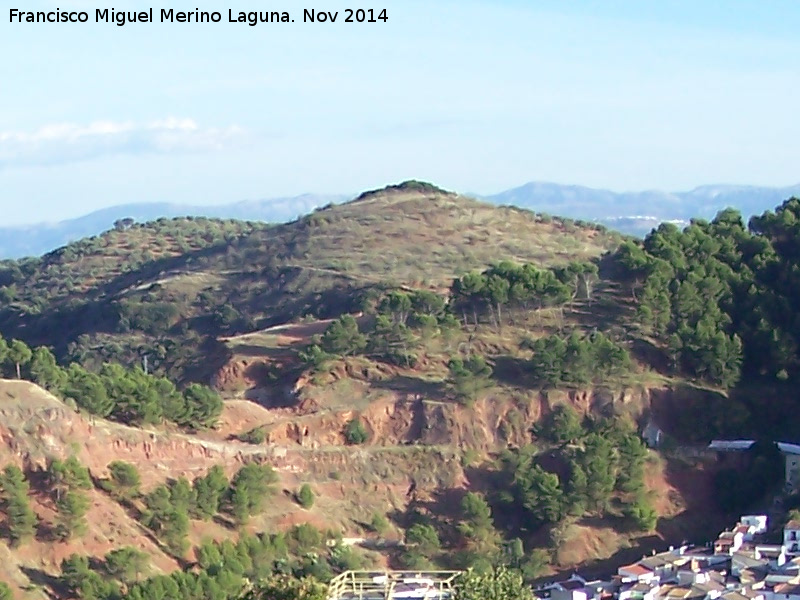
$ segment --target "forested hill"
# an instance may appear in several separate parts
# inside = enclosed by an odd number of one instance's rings
[[[747,388],[754,385],[780,386],[785,383],[784,393],[790,390],[790,404],[798,401],[795,383],[800,372],[800,310],[796,301],[800,296],[800,199],[791,198],[776,209],[752,218],[746,227],[739,213],[731,209],[720,212],[712,221],[696,220],[682,231],[673,225],[664,224],[647,236],[642,244],[626,240],[613,256],[617,277],[624,282],[638,306],[637,314],[640,330],[661,353],[671,372],[727,389]],[[732,435],[746,430],[752,433],[761,422],[763,434],[787,417],[775,404],[770,411],[759,410],[747,411],[741,405],[729,404],[726,424],[715,424],[716,431]],[[765,402],[770,390],[764,387],[752,403]]]
[[[800,200],[794,198],[746,223],[733,209],[683,229],[664,224],[641,241],[621,237],[598,226],[477,202],[420,182],[405,182],[278,226],[206,219],[163,220],[141,225],[121,221],[115,229],[36,259],[4,262],[0,271],[0,370],[3,405],[0,484],[9,559],[0,564],[0,579],[12,572],[17,590],[46,586],[57,597],[141,600],[166,597],[238,599],[250,580],[297,586],[307,576],[326,581],[340,571],[376,563],[412,569],[513,567],[528,581],[601,558],[620,565],[659,546],[716,535],[727,510],[742,515],[783,485],[780,454],[760,447],[749,471],[729,468],[712,457],[688,461],[674,446],[728,435],[797,441],[800,351]],[[639,428],[653,418],[669,441],[659,451],[645,448]],[[394,541],[379,555],[340,543],[344,536]]]
[[[350,203],[328,206],[288,224],[273,226],[254,223],[208,219],[163,219],[147,224],[124,224],[99,236],[82,240],[39,258],[0,263],[0,330],[6,338],[20,338],[34,346],[52,346],[60,358],[78,360],[91,367],[113,358],[129,365],[147,356],[151,367],[179,378],[207,379],[223,359],[216,338],[305,317],[334,317],[344,312],[356,311],[368,290],[401,285],[436,290],[448,286],[455,275],[490,265],[501,258],[547,265],[595,257],[617,246],[621,238],[600,228],[508,207],[498,207],[465,198],[427,184],[412,182],[361,195]]]

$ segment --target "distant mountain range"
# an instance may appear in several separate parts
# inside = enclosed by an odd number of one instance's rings
[[[142,203],[119,205],[99,210],[77,218],[54,223],[43,223],[11,227],[0,227],[0,259],[17,258],[28,256],[38,256],[62,246],[85,237],[96,235],[111,228],[118,219],[131,218],[138,222],[145,222],[164,217],[169,218],[187,216],[225,218],[255,221],[284,222],[305,214],[317,207],[349,200],[349,195],[319,195],[307,194],[294,197],[241,202],[212,206],[197,206],[166,203]]]
[[[664,221],[686,224],[692,217],[711,218],[721,209],[731,207],[738,209],[746,218],[774,208],[788,198],[800,195],[800,184],[783,188],[725,185],[702,186],[686,192],[641,191],[621,193],[579,186],[539,182],[532,182],[519,187],[488,196],[474,196],[495,204],[512,205],[554,215],[597,222],[625,233],[642,236]],[[306,194],[301,196],[241,202],[212,206],[196,206],[165,203],[146,203],[115,206],[72,219],[53,224],[46,223],[13,227],[0,227],[0,259],[40,255],[73,241],[105,231],[118,219],[131,218],[140,223],[164,217],[199,216],[273,222],[284,222],[331,202],[337,203],[349,200],[351,196]]]
[[[508,190],[484,199],[495,203],[512,205],[560,216],[599,222],[611,228],[633,235],[643,236],[660,223],[667,221],[685,226],[692,218],[712,219],[721,209],[730,207],[738,209],[746,220],[751,216],[774,208],[792,196],[800,196],[800,184],[784,188],[726,185],[709,185],[698,187],[690,191],[673,193],[653,190],[648,191],[619,193],[601,189],[536,182],[531,182],[520,187]]]

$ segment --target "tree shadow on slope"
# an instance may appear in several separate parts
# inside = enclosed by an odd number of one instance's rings
[[[248,358],[263,358],[277,359],[289,357],[294,354],[290,349],[266,347],[253,344],[236,344],[230,349],[233,354],[245,356]]]
[[[295,391],[295,387],[299,379],[304,373],[303,367],[296,364],[276,364],[257,361],[248,365],[243,372],[244,379],[251,383],[251,387],[244,392],[244,398],[268,409],[292,408],[298,406],[299,398]]]
[[[541,387],[531,372],[530,361],[525,359],[508,355],[501,355],[493,358],[494,363],[492,377],[502,384],[520,388],[532,389]]]
[[[65,356],[71,343],[76,341],[81,335],[120,334],[121,311],[116,302],[122,293],[136,287],[148,287],[125,296],[128,301],[146,304],[161,304],[175,302],[169,290],[157,284],[146,286],[159,278],[175,273],[215,272],[228,267],[224,254],[229,252],[228,244],[220,244],[178,256],[156,259],[132,271],[119,274],[81,295],[51,300],[39,314],[20,315],[8,313],[2,317],[4,331],[10,336],[22,338],[31,345],[53,344],[58,356]],[[214,288],[214,301],[226,303],[249,318],[260,316],[259,328],[287,322],[297,317],[309,314],[322,318],[356,310],[360,307],[362,291],[372,286],[342,281],[334,274],[309,274],[309,270],[302,267],[277,265],[262,267],[256,263],[271,263],[263,257],[268,250],[261,246],[246,249],[259,256],[256,262],[240,260],[250,271],[224,274],[223,282]],[[184,314],[178,328],[166,328],[150,332],[134,328],[152,339],[161,336],[186,342],[186,328],[201,335],[217,336],[225,330],[212,318],[196,318]],[[205,358],[193,357],[187,371],[199,373],[209,372],[201,366]],[[57,338],[52,337],[54,330],[58,332]]]
[[[429,494],[424,498],[420,498],[413,482],[409,492],[411,499],[404,510],[395,509],[388,514],[389,519],[399,527],[406,530],[417,524],[433,526],[443,544],[456,542],[456,535],[455,524],[460,517],[461,511],[461,502],[467,491],[461,488],[450,488],[437,490]]]
[[[370,380],[370,386],[378,389],[391,391],[415,397],[415,399],[424,399],[445,401],[448,398],[446,384],[441,381],[433,381],[411,376],[401,375],[396,375],[386,380]]]
[[[647,365],[651,369],[664,376],[668,376],[673,374],[669,363],[669,358],[664,349],[658,347],[653,341],[640,337],[633,337],[629,346],[632,357],[639,363]]]
[[[52,576],[43,570],[25,566],[19,566],[22,573],[28,578],[31,583],[42,591],[52,600],[57,600],[69,597],[70,591],[68,587],[57,577]]]
[[[556,568],[555,574],[535,579],[532,583],[536,585],[557,581],[563,581],[579,570],[581,576],[589,580],[596,578],[606,578],[616,573],[619,566],[630,564],[641,559],[647,555],[657,552],[669,550],[669,544],[656,534],[642,536],[635,539],[630,547],[620,549],[610,556],[580,564],[579,569],[574,566]]]
[[[673,458],[667,460],[664,471],[665,481],[671,488],[666,493],[670,495],[668,499],[673,506],[683,510],[669,518],[659,518],[656,531],[671,544],[678,545],[685,541],[696,544],[703,544],[716,538],[719,533],[732,522],[733,515],[727,515],[719,508],[714,480],[717,466],[700,459],[692,461]]]

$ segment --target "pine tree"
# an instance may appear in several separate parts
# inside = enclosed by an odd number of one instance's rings
[[[58,514],[56,520],[56,533],[61,539],[66,540],[76,536],[82,536],[87,531],[87,524],[86,517],[90,504],[89,497],[83,492],[76,490],[68,490],[56,503]]]
[[[4,503],[7,517],[7,529],[10,540],[13,546],[17,546],[34,535],[38,518],[30,506],[27,496],[22,494],[16,494]]]
[[[149,564],[149,556],[145,553],[135,548],[129,546],[110,551],[105,557],[105,568],[107,573],[113,578],[125,584],[129,584],[139,580],[140,576],[147,571]]]
[[[197,478],[193,483],[195,498],[195,507],[193,514],[199,518],[206,520],[210,519],[219,512],[221,503],[228,488],[229,483],[221,467],[216,465],[209,470],[206,476]]]
[[[206,429],[215,425],[223,409],[223,403],[218,393],[210,388],[199,384],[191,384],[183,391],[187,415],[180,424],[188,426],[197,429]]]
[[[345,356],[357,354],[367,347],[367,342],[366,338],[359,330],[358,324],[354,317],[350,315],[344,315],[331,323],[324,333],[321,339],[321,346],[324,351],[334,355]]]
[[[196,493],[189,482],[184,476],[171,482],[169,487],[171,503],[175,510],[187,514],[191,511],[195,510],[196,500]]]
[[[141,482],[139,472],[133,464],[122,461],[114,461],[108,465],[111,483],[114,492],[118,497],[124,500],[129,500],[134,497],[138,496]]]
[[[177,555],[183,555],[187,549],[188,543],[186,539],[189,527],[189,521],[188,508],[184,500],[180,499],[177,505],[173,502],[170,488],[164,485],[156,487],[145,499],[147,509],[143,516],[143,523],[148,527]]]
[[[59,366],[53,353],[48,348],[42,347],[38,347],[33,353],[30,365],[30,371],[32,379],[36,384],[56,394],[60,393],[67,380],[67,372]]]
[[[14,339],[11,343],[8,348],[7,354],[8,358],[16,366],[16,378],[21,380],[21,366],[26,364],[32,359],[32,351],[23,341]]]
[[[239,525],[243,525],[247,523],[251,514],[251,507],[253,503],[250,492],[246,487],[240,485],[233,488],[230,494],[231,511],[235,520]]]
[[[454,592],[452,596],[453,600],[534,600],[534,595],[530,586],[525,583],[520,573],[503,567],[499,567],[481,575],[477,571],[469,570],[456,579]]]
[[[309,484],[306,483],[301,486],[297,494],[297,501],[303,508],[308,509],[312,507],[314,502],[315,497],[314,493]]]
[[[324,600],[327,596],[327,589],[325,585],[311,578],[298,579],[287,575],[274,575],[260,582],[253,589],[245,595],[244,600]]]
[[[2,488],[2,503],[6,513],[6,529],[12,545],[17,546],[34,535],[37,522],[37,516],[31,508],[28,497],[29,486],[21,469],[13,465],[7,465],[0,476],[0,488]]]

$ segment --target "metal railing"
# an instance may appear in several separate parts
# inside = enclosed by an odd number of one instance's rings
[[[328,600],[449,600],[452,595],[454,583],[461,573],[460,571],[347,571],[334,578],[329,585]]]

